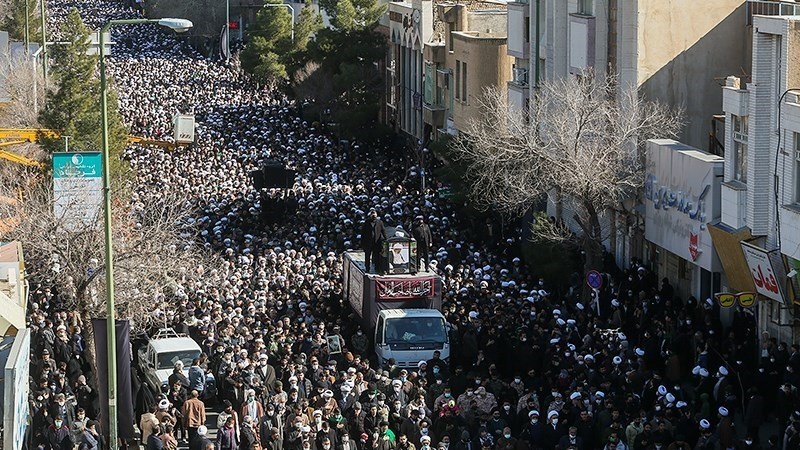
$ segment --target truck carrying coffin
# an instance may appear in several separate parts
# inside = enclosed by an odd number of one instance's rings
[[[418,272],[414,274],[390,274],[386,275],[366,273],[363,251],[348,251],[343,254],[343,281],[344,293],[354,311],[359,316],[362,326],[373,339],[375,352],[378,357],[378,363],[383,367],[392,357],[400,367],[415,367],[419,361],[431,359],[434,351],[440,351],[442,359],[449,359],[449,328],[441,312],[442,279],[434,272]]]

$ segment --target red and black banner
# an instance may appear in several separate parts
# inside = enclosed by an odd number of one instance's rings
[[[376,300],[391,300],[422,299],[433,298],[435,295],[435,283],[436,279],[433,277],[423,277],[419,278],[375,278],[376,294]]]

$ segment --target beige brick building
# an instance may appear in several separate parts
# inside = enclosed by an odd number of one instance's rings
[[[426,129],[434,139],[443,133],[455,134],[466,127],[468,123],[480,113],[480,101],[484,89],[490,86],[503,86],[510,79],[513,59],[507,54],[506,33],[506,13],[504,5],[483,2],[470,5],[456,4],[438,4],[434,14],[441,20],[441,30],[438,41],[425,43],[424,58],[425,91],[423,101],[423,118]]]

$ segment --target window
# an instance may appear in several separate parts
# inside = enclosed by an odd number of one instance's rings
[[[454,36],[452,28],[451,28],[448,34],[449,34],[449,40],[448,44],[449,48],[449,52],[453,52],[454,50]],[[452,27],[452,25],[449,25],[449,27]]]
[[[748,117],[732,115],[733,126],[733,130],[734,152],[733,150],[734,164],[733,179],[743,183],[747,183],[747,169],[748,147]]]
[[[793,133],[794,143],[794,171],[795,169],[794,178],[794,202],[800,203],[800,133]]]
[[[578,0],[578,9],[576,13],[589,16],[593,15],[593,0]]]
[[[455,83],[455,98],[459,100],[460,100],[460,93],[461,71],[461,62],[458,60],[456,60]]]
[[[376,339],[376,343],[381,344],[384,342],[383,335],[383,330],[384,326],[383,317],[379,317],[377,322],[375,335]]]
[[[466,62],[462,62],[462,71],[461,69],[462,77],[462,101],[467,101],[467,66]]]
[[[524,33],[525,43],[529,43],[530,41],[530,28],[531,24],[530,17],[525,17],[524,20],[524,25],[523,30],[524,28]]]

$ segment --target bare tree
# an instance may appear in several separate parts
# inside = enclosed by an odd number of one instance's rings
[[[112,205],[115,273],[115,298],[117,318],[130,320],[134,331],[141,331],[152,325],[164,324],[157,312],[164,311],[165,302],[181,296],[186,279],[203,277],[203,270],[213,265],[213,257],[193,241],[195,231],[187,218],[191,213],[189,205],[177,192],[143,197],[134,194],[131,202],[115,199]],[[22,202],[0,202],[0,217],[17,217],[18,223],[14,229],[0,233],[0,240],[16,239],[23,243],[29,278],[42,285],[55,287],[66,307],[79,312],[85,324],[89,319],[106,317],[104,242],[102,226],[85,228],[74,231],[64,230],[64,218],[53,214],[52,178],[18,167],[16,175],[6,169],[0,179],[0,197],[16,197],[21,183],[25,183]]]
[[[601,268],[604,240],[610,236],[604,230],[605,215],[620,210],[623,200],[637,196],[643,187],[645,159],[643,143],[653,137],[675,137],[682,126],[681,113],[642,99],[635,90],[618,88],[615,76],[595,77],[592,72],[580,77],[570,76],[542,83],[539,89],[531,93],[530,110],[526,112],[508,104],[505,88],[487,88],[481,103],[483,116],[471,122],[452,146],[455,154],[467,165],[466,178],[470,185],[472,199],[482,208],[493,208],[505,213],[521,213],[546,197],[561,210],[572,212],[565,220],[575,224],[578,230],[578,241],[585,252],[587,270]],[[533,237],[550,241],[574,239],[575,235],[560,221],[537,221]]]
[[[38,118],[39,110],[44,106],[46,95],[44,79],[34,62],[27,58],[22,57],[14,58],[8,56],[0,59],[0,79],[4,91],[0,95],[7,97],[9,101],[0,111],[0,126],[7,128],[31,128],[39,126]]]

